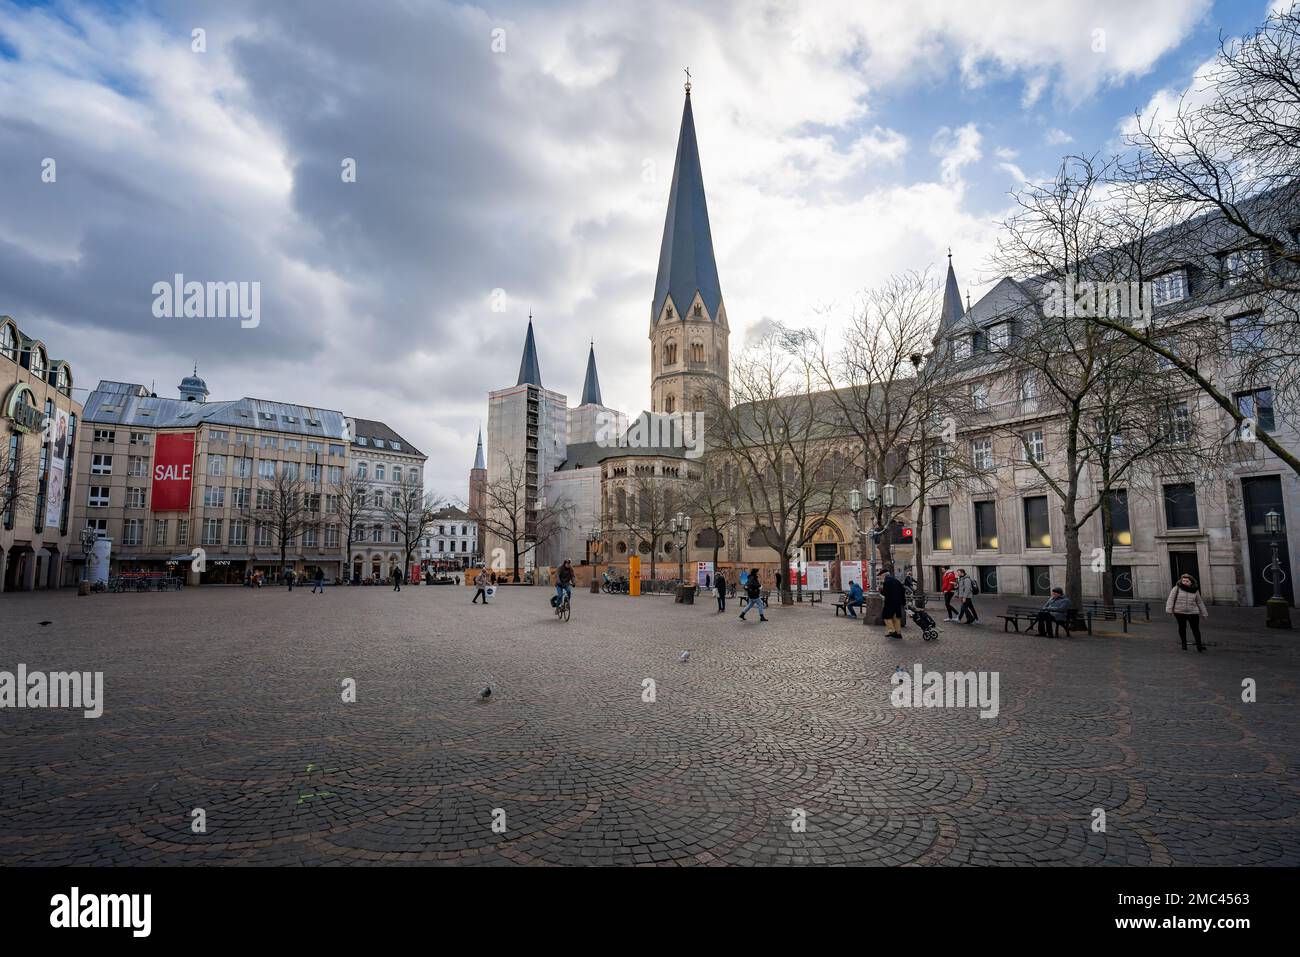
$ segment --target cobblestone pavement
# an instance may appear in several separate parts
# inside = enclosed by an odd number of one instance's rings
[[[1182,652],[1168,623],[1136,624],[1130,637],[1052,639],[1002,633],[995,602],[983,601],[981,626],[946,625],[940,642],[923,644],[913,626],[902,643],[834,615],[829,607],[774,609],[767,625],[715,613],[711,598],[692,608],[663,599],[576,594],[572,622],[554,621],[543,590],[507,587],[490,607],[470,606],[470,591],[452,587],[334,588],[321,597],[307,590],[220,588],[79,598],[69,592],[0,596],[0,669],[104,671],[104,716],[87,721],[78,710],[0,710],[0,864],[823,864],[1300,864],[1297,714],[1300,632],[1266,632],[1257,610],[1213,609],[1208,653]],[[989,720],[970,708],[894,708],[889,699],[891,672],[918,663],[938,671],[990,670],[999,672],[1000,714]],[[1258,703],[1240,701],[1244,678],[1257,681]],[[356,680],[356,703],[342,702],[341,682]],[[206,815],[206,834],[190,829],[196,807]],[[642,701],[645,678],[656,681],[654,703]],[[1106,814],[1105,832],[1093,830],[1095,808]],[[791,828],[801,810],[807,830]]]

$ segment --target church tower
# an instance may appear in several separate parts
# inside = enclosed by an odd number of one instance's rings
[[[715,261],[690,97],[691,86],[688,81],[656,280],[650,324],[652,393],[651,410],[658,413],[703,411],[710,391],[720,391],[724,398],[729,396],[729,329]]]

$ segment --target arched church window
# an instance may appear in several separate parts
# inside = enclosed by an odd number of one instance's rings
[[[671,395],[666,397],[665,404],[665,408],[666,412],[671,413],[675,411],[675,397]]]
[[[705,349],[703,343],[698,341],[691,344],[691,360],[694,362],[703,362],[705,359]]]
[[[665,346],[664,357],[664,361],[666,365],[671,365],[677,363],[677,344],[670,340]]]
[[[700,303],[696,303],[693,310],[695,319],[702,318],[702,306]]]

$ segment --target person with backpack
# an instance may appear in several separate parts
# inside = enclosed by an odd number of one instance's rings
[[[945,566],[941,581],[941,590],[943,594],[947,617],[947,621],[953,622],[958,620],[958,615],[951,602],[956,591],[957,575],[950,566]]]
[[[960,602],[960,609],[957,621],[972,624],[980,620],[972,600],[978,593],[978,587],[973,578],[967,575],[965,569],[959,569],[956,584],[956,594]]]
[[[322,567],[317,567],[314,578],[312,593],[324,593],[325,583],[325,575]]]
[[[752,568],[748,574],[745,585],[748,602],[738,617],[742,620],[746,620],[746,613],[757,605],[761,622],[768,621],[764,615],[765,606],[761,597],[761,585],[757,568]]]
[[[1166,611],[1174,616],[1177,621],[1182,650],[1187,651],[1187,629],[1190,624],[1198,652],[1205,652],[1205,647],[1201,637],[1200,618],[1208,618],[1208,611],[1195,578],[1189,574],[1183,574],[1170,592],[1166,604]]]

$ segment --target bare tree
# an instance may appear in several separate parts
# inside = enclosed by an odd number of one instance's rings
[[[995,260],[1010,275],[1031,276],[1001,297],[1002,313],[981,319],[984,328],[971,330],[984,341],[985,357],[1015,387],[991,431],[1010,438],[1011,453],[1001,465],[1034,471],[1041,486],[1054,495],[1063,516],[1067,595],[1082,595],[1082,556],[1079,542],[1082,525],[1105,503],[1109,495],[1132,478],[1139,463],[1158,458],[1187,458],[1195,431],[1193,417],[1158,373],[1153,356],[1133,340],[1116,335],[1093,319],[1103,315],[1130,324],[1149,308],[1139,294],[1130,296],[1133,262],[1113,246],[1114,209],[1104,196],[1106,168],[1085,157],[1066,157],[1052,182],[1027,185],[1014,195],[1019,208],[1008,221]]]
[[[331,485],[332,493],[338,497],[339,513],[345,526],[345,540],[346,558],[345,575],[351,576],[353,550],[363,518],[367,513],[368,502],[372,500],[373,486],[367,479],[360,476],[353,470],[344,467],[340,469],[340,479]],[[362,541],[365,533],[362,529]]]
[[[256,520],[270,528],[275,544],[280,553],[280,567],[282,572],[286,564],[289,547],[306,529],[319,526],[317,511],[313,511],[308,496],[310,488],[300,475],[301,467],[297,462],[280,462],[275,478],[265,482],[256,490],[252,513]]]
[[[704,461],[700,482],[692,488],[685,501],[685,508],[693,518],[697,517],[703,520],[704,527],[697,530],[697,541],[710,542],[702,547],[712,547],[712,561],[716,575],[719,554],[726,535],[737,534],[737,518],[739,490],[735,483],[735,470],[729,462],[713,455]]]
[[[488,482],[485,491],[485,509],[481,520],[485,528],[497,537],[510,543],[512,554],[513,581],[520,582],[520,556],[543,545],[560,534],[571,524],[574,510],[573,505],[567,502],[544,502],[538,508],[538,501],[530,496],[529,478],[526,469],[505,455],[505,473]]]
[[[895,490],[894,504],[886,505],[882,496],[869,503],[873,527],[890,531],[900,519],[912,516],[914,521],[914,561],[919,572],[926,497],[970,474],[965,462],[946,448],[952,442],[965,391],[942,362],[927,353],[939,325],[939,291],[926,272],[910,272],[895,276],[865,293],[835,352],[828,353],[820,336],[803,336],[810,379],[826,388],[829,401],[823,405],[825,428],[850,437],[858,450],[855,479],[875,478],[881,487],[891,485]],[[877,540],[878,557],[883,567],[893,567],[893,535],[884,533]]]
[[[7,525],[13,525],[18,514],[32,512],[36,499],[36,455],[24,455],[22,434],[18,433],[15,453],[11,454],[8,442],[0,447],[0,516]]]
[[[413,468],[406,471],[396,487],[391,489],[383,513],[385,521],[397,530],[405,552],[403,568],[409,568],[412,555],[418,546],[419,541],[428,531],[435,519],[435,513],[445,505],[445,501],[432,492],[425,493],[423,486],[423,476]]]
[[[633,547],[650,556],[650,577],[652,581],[656,580],[657,561],[660,553],[660,546],[667,540],[674,511],[684,499],[680,485],[677,481],[662,476],[648,475],[635,475],[630,484],[630,494],[626,509],[626,524]]]
[[[1202,297],[1231,301],[1231,322],[1191,322],[1178,310],[1169,310],[1149,324],[1133,325],[1102,315],[1094,321],[1148,348],[1184,375],[1242,429],[1255,430],[1259,443],[1300,474],[1300,457],[1255,422],[1254,409],[1242,409],[1232,396],[1234,388],[1273,390],[1276,412],[1283,417],[1300,405],[1300,260],[1295,231],[1300,191],[1300,7],[1274,10],[1257,30],[1243,38],[1221,39],[1218,54],[1170,115],[1139,116],[1128,139],[1129,153],[1115,169],[1114,184],[1132,204],[1149,211],[1144,220],[1182,224],[1163,233],[1166,261],[1151,265],[1190,267],[1197,277]],[[1148,249],[1147,233],[1131,220],[1120,222],[1115,247]],[[1223,389],[1215,377],[1231,380]]]
[[[850,459],[844,453],[844,435],[828,422],[827,408],[833,401],[825,392],[813,392],[807,366],[799,352],[806,347],[801,336],[778,330],[747,347],[735,358],[731,374],[730,403],[718,389],[708,396],[713,425],[710,440],[725,462],[734,467],[737,486],[760,539],[777,552],[781,573],[782,604],[792,604],[790,589],[790,557],[793,550],[804,545],[835,508],[846,477],[852,474]]]

